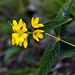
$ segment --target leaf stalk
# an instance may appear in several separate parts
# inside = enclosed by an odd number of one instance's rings
[[[60,36],[56,37],[50,34],[46,33],[45,34],[56,39],[56,41],[61,41],[74,47],[75,47],[75,45],[66,41],[61,39]]]

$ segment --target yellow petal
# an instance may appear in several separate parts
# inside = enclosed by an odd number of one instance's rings
[[[44,27],[44,25],[42,24],[38,24],[37,27],[39,28],[40,27]]]
[[[31,21],[32,27],[34,24],[34,18],[33,16]]]
[[[20,19],[19,22],[20,26],[22,23],[22,19]]]
[[[45,31],[43,30],[38,30],[38,32],[43,33]]]
[[[22,42],[19,42],[19,46],[22,46]]]
[[[33,28],[40,28],[37,26],[39,21],[39,17],[35,18],[35,20],[34,20],[33,16],[31,22]]]
[[[39,42],[39,38],[42,39],[43,38],[43,34],[40,34],[44,32],[44,30],[40,30],[38,29],[34,31],[33,34],[33,38]]]
[[[18,45],[22,46],[22,44],[24,40],[24,38],[20,36],[20,37],[15,39],[16,45]]]
[[[28,34],[27,33],[23,33],[21,36],[26,39],[28,36]]]
[[[25,27],[26,29],[26,23],[24,23],[23,22],[22,27]]]
[[[14,38],[18,38],[19,36],[19,34],[17,33],[13,33],[12,36],[12,40]]]
[[[39,22],[39,17],[37,17],[36,19],[35,17],[34,24],[35,25],[37,25]]]
[[[18,27],[19,26],[21,28],[23,23],[21,18],[19,21]]]
[[[18,43],[16,43],[16,46],[20,44]]]
[[[43,31],[45,30],[40,30],[38,29],[34,31],[38,33],[40,32],[41,33],[45,32]]]
[[[33,32],[35,35],[38,31],[38,29]]]
[[[36,36],[33,32],[33,38],[37,41],[39,42],[39,40],[37,36],[37,34]]]
[[[36,35],[41,39],[43,38],[43,34],[38,33],[40,34]]]
[[[12,28],[14,32],[20,32],[20,27],[16,26],[13,26]]]
[[[15,27],[14,25],[12,28],[12,29],[15,33],[16,32]]]
[[[20,27],[14,27],[16,28],[16,32],[20,32]]]
[[[25,39],[21,36],[18,38],[20,42],[23,42],[24,40]]]
[[[26,32],[28,29],[24,27],[21,29],[21,32]]]
[[[44,25],[42,24],[36,24],[38,25],[34,24],[33,27],[35,28],[44,27]]]
[[[17,25],[17,21],[15,20],[13,20],[13,24],[14,26]]]
[[[15,45],[15,39],[12,39],[12,45]]]
[[[15,40],[16,44],[19,44],[20,40],[21,39],[17,38]]]
[[[23,44],[23,45],[26,49],[28,45],[28,42],[26,38]]]

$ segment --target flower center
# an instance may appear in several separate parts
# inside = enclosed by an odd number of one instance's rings
[[[21,36],[23,33],[24,32],[19,32],[19,36]]]
[[[37,33],[34,33],[34,35],[37,35]]]

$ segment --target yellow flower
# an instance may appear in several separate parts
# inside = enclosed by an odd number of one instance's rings
[[[27,30],[26,25],[23,21],[22,23],[22,19],[20,19],[19,24],[15,21],[17,20],[13,20],[13,26],[11,23],[13,31],[16,32],[21,32],[19,31],[24,32],[28,31]]]
[[[28,44],[28,43],[27,39],[28,35],[29,34],[25,33],[27,31],[26,24],[21,20],[23,19],[20,19],[19,24],[15,21],[17,20],[13,20],[13,26],[11,23],[12,27],[12,28],[15,33],[12,34],[12,45],[16,45],[14,44],[22,46],[22,42],[23,44],[23,45],[26,49]]]
[[[28,40],[27,39],[28,35],[29,34],[33,34],[33,38],[39,42],[40,41],[38,40],[43,38],[43,34],[41,34],[45,31],[44,30],[40,30],[38,29],[32,32],[28,32],[28,34],[27,35],[26,31],[29,29],[26,28],[26,24],[21,20],[23,19],[20,19],[18,24],[16,20],[13,20],[13,24],[10,25],[12,25],[12,29],[14,32],[12,35],[12,45],[16,45],[14,44],[22,46],[22,43],[24,47],[27,48],[28,44]],[[34,19],[33,16],[31,22],[31,23],[34,29],[35,28],[44,27],[44,25],[40,23],[41,24],[38,24],[39,20],[39,18],[38,17]]]
[[[44,25],[40,23],[41,24],[37,24],[39,23],[39,17],[38,17],[34,19],[34,17],[32,17],[31,23],[33,28],[45,27],[44,26]]]
[[[43,34],[40,34],[44,32],[44,30],[40,30],[38,29],[34,31],[33,34],[33,38],[37,41],[39,42],[39,38],[42,39],[43,38]]]
[[[39,42],[39,38],[42,39],[43,38],[43,34],[40,34],[44,32],[44,30],[40,30],[38,29],[34,31],[33,34],[33,38],[37,41]],[[31,23],[33,28],[45,27],[44,26],[44,25],[40,23],[41,24],[37,24],[39,23],[39,17],[38,17],[34,19],[34,17],[32,17]]]

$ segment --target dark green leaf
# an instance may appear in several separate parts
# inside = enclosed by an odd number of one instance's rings
[[[48,46],[45,50],[43,54],[43,56],[41,62],[39,75],[46,75],[49,70],[55,62],[59,54],[60,50],[60,46],[59,42],[57,42],[53,43],[53,44]]]
[[[68,0],[65,4],[60,10],[55,19],[59,19],[59,20],[63,19],[67,19],[69,15],[70,11],[71,8],[74,1],[75,0]],[[63,25],[59,27],[55,28],[55,31],[56,35],[60,35],[61,36],[65,33],[66,29],[66,24]]]
[[[69,50],[71,51],[68,51],[62,55],[66,58],[67,56],[68,58],[75,57],[75,49],[73,52],[73,50]]]
[[[39,28],[42,29],[46,32],[57,27],[62,25],[70,21],[71,21],[71,17],[70,19],[65,19],[59,20],[55,20],[45,23],[43,28]]]
[[[14,46],[10,48],[9,48],[6,53],[5,56],[4,60],[7,61],[14,56],[21,51],[21,48],[18,46]]]
[[[57,75],[57,71],[55,71],[51,74],[53,75]]]
[[[19,70],[15,71],[16,70],[12,71],[10,71],[4,72],[6,73],[2,72],[2,74],[5,73],[3,74],[6,75],[37,75],[38,71],[38,69],[33,67],[34,68],[27,68],[23,70]]]
[[[70,58],[71,57],[75,57],[75,47],[72,46],[62,42],[60,42],[60,56],[69,57]]]
[[[5,74],[7,75],[28,75],[28,73],[23,71],[14,71],[16,72],[11,72]]]

